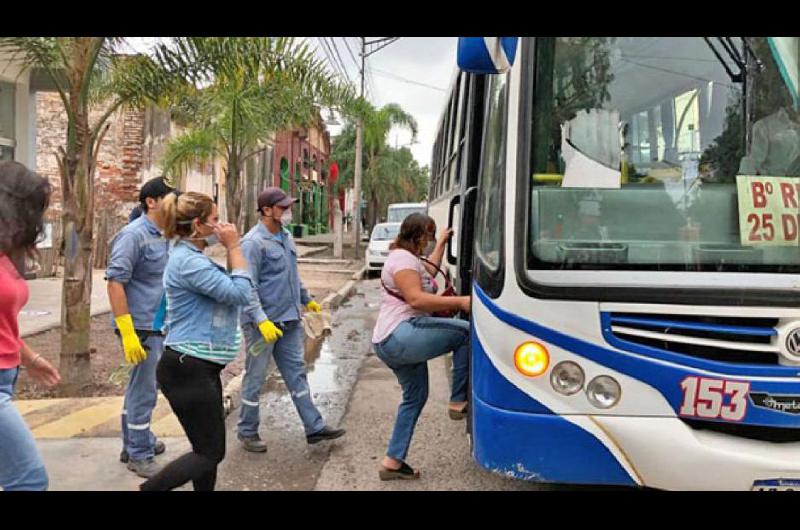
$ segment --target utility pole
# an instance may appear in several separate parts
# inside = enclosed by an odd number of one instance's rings
[[[362,168],[363,138],[363,126],[362,119],[359,117],[356,127],[356,157],[354,169],[354,192],[356,205],[354,222],[355,226],[355,233],[354,254],[356,260],[361,257],[360,247],[361,235],[361,190]],[[390,37],[367,41],[365,37],[360,37],[361,44],[360,95],[363,100],[365,88],[365,64],[366,58],[399,39],[399,37]],[[367,46],[376,46],[371,50],[367,52]]]

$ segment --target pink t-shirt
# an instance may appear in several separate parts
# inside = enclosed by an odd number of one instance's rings
[[[15,266],[6,255],[0,253],[0,369],[16,368],[20,363],[20,353],[22,342],[19,335],[18,324],[18,316],[20,311],[28,301],[29,292],[26,282],[18,273]]]
[[[428,316],[427,312],[416,310],[405,302],[389,294],[381,287],[383,292],[381,305],[371,342],[376,343],[381,342],[393,332],[399,324],[414,317],[423,316]],[[403,249],[395,249],[390,252],[382,269],[381,278],[386,287],[396,293],[401,294],[394,282],[394,274],[403,270],[416,270],[420,275],[423,290],[429,293],[436,293],[436,287],[430,275],[425,269],[419,259],[411,253]]]

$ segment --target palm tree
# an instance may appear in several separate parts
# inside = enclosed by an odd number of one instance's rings
[[[241,225],[243,188],[240,176],[247,160],[263,151],[263,142],[272,133],[289,126],[310,124],[315,119],[319,105],[345,107],[352,101],[352,89],[336,82],[307,45],[297,43],[291,38],[250,37],[244,38],[174,38],[172,44],[159,46],[154,59],[164,68],[182,75],[194,88],[184,92],[177,102],[174,116],[189,127],[186,133],[175,138],[168,146],[161,164],[167,174],[179,174],[191,164],[221,157],[225,162],[226,199],[228,220]]]
[[[138,106],[147,101],[155,102],[174,87],[169,79],[161,75],[152,62],[141,56],[123,56],[115,53],[123,39],[106,37],[0,37],[0,51],[9,55],[11,62],[20,64],[24,69],[39,68],[47,73],[61,98],[67,118],[66,142],[57,155],[63,193],[62,234],[65,258],[62,303],[60,368],[66,393],[72,392],[89,380],[89,333],[92,278],[92,248],[94,212],[94,177],[98,150],[109,127],[108,121],[113,113],[125,105]],[[90,106],[100,103],[105,110],[93,124],[90,119]]]
[[[381,205],[386,206],[387,197],[395,197],[402,194],[399,167],[408,167],[408,161],[398,166],[397,161],[392,164],[392,157],[387,154],[396,152],[387,145],[388,136],[394,127],[402,127],[411,131],[413,142],[416,138],[418,126],[414,117],[403,110],[399,105],[392,103],[377,109],[363,99],[351,106],[350,115],[352,119],[362,118],[364,134],[364,163],[363,186],[367,201],[366,219],[369,226],[374,225]],[[347,131],[352,129],[346,128],[340,136],[340,147],[335,157],[343,166],[341,176],[336,186],[349,185],[352,179],[351,162],[355,157],[355,151],[345,154],[342,149],[345,145],[342,141],[346,138]]]

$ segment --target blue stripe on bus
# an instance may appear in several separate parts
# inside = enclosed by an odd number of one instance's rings
[[[604,337],[614,346],[641,355],[641,357],[594,344],[565,334],[520,317],[498,307],[477,284],[473,283],[474,293],[494,316],[505,323],[549,343],[650,385],[662,394],[676,413],[683,399],[683,393],[680,385],[684,378],[691,375],[707,376],[697,373],[697,369],[713,372],[722,380],[726,374],[748,377],[769,377],[796,378],[800,375],[798,368],[777,366],[734,365],[695,358],[634,344],[626,344],[624,348],[610,333],[610,324],[607,314],[603,316]],[[749,401],[746,415],[741,424],[800,428],[800,416],[757,407]],[[794,382],[750,381],[750,392],[797,396],[800,401],[800,379]],[[668,361],[678,366],[658,364],[653,359]],[[725,404],[729,402],[729,396],[725,396]]]
[[[473,376],[472,383],[474,457],[481,466],[489,470],[520,479],[549,482],[626,485],[637,485],[605,445],[589,432],[557,415],[541,403],[523,392],[500,374],[488,358],[482,345],[473,329],[471,341]]]
[[[475,395],[483,401],[490,405],[508,410],[542,414],[552,414],[552,411],[514,385],[498,371],[486,355],[485,351],[473,327],[471,333],[471,346],[472,388]]]
[[[652,327],[667,327],[671,328],[733,334],[760,336],[772,336],[777,334],[777,329],[766,327],[734,326],[728,325],[707,324],[698,322],[690,322],[653,318],[629,317],[616,316],[612,313],[610,317],[611,324],[631,324]]]

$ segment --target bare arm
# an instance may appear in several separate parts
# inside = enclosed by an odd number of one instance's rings
[[[431,262],[437,266],[435,267],[441,267],[441,265],[447,242],[453,233],[452,228],[447,228],[442,230],[437,240],[434,251],[426,258]],[[431,276],[435,277],[437,273],[436,268],[429,264],[423,261],[422,263]]]
[[[117,317],[129,314],[129,310],[127,302],[127,298],[123,284],[112,280],[107,281],[107,290],[113,315]]]
[[[406,269],[396,272],[393,277],[394,282],[403,297],[408,304],[415,309],[423,311],[430,312],[453,310],[460,310],[468,312],[470,309],[470,297],[466,296],[443,296],[427,293],[422,288],[420,275],[416,270]]]

